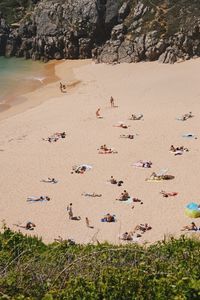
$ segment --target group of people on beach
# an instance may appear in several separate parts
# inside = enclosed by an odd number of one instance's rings
[[[153,228],[147,223],[143,224],[140,224],[135,227],[133,231],[123,233],[120,240],[128,241],[132,241],[135,235],[138,239],[143,234]],[[137,202],[143,205],[143,201],[137,198],[131,197],[125,188],[124,190],[116,200],[124,202],[129,200],[133,204]],[[158,174],[153,172],[147,180],[167,180],[172,178],[174,176],[163,174]],[[67,211],[69,220],[73,220],[78,221],[82,220],[81,216],[74,215],[72,202],[67,207]],[[55,142],[59,139],[66,138],[66,132],[57,132],[46,139],[49,142]],[[118,152],[104,144],[97,149],[99,154],[116,153]],[[85,174],[87,168],[86,164],[79,166],[74,166],[71,173]],[[27,201],[31,202],[44,201],[50,201],[50,196],[41,196],[37,197],[28,197]],[[101,218],[101,222],[116,222],[116,215],[108,213]],[[153,162],[149,161],[143,161],[141,160],[133,165],[137,167],[147,168],[151,168]],[[174,153],[181,152],[189,152],[188,148],[182,146],[178,147],[174,147],[174,145],[170,145],[170,151]],[[108,181],[111,185],[121,186],[125,183],[121,180],[116,180],[112,175]],[[188,231],[193,230],[195,231],[199,229],[193,221],[190,225],[184,226],[182,229],[183,231],[188,230]],[[162,197],[171,197],[179,195],[177,192],[168,192],[161,190]],[[33,230],[37,226],[32,222],[30,221],[23,227],[27,230]],[[103,195],[96,193],[82,193],[82,196],[89,197],[100,197]],[[135,115],[137,114],[132,114],[129,120],[140,120],[143,118],[143,114]],[[48,177],[47,180],[43,179],[42,182],[55,184],[59,182],[54,178]],[[130,126],[121,122],[113,126],[126,129]],[[186,120],[189,118],[193,117],[192,112],[190,112],[182,116],[182,120]],[[88,217],[85,217],[85,223],[88,228],[95,228],[90,225],[90,221]],[[124,135],[120,135],[121,138],[125,138],[134,139],[134,135],[130,134]],[[110,104],[111,108],[116,107],[114,99],[111,95],[110,100]],[[66,92],[66,86],[60,82],[60,88],[61,92]],[[96,118],[102,118],[99,107],[96,112]],[[134,205],[131,206],[134,208]]]

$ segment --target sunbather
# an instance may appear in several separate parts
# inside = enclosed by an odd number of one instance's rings
[[[194,222],[192,222],[191,225],[187,225],[182,228],[181,231],[185,231],[188,230],[189,231],[194,230],[194,231],[198,230],[198,228]]]
[[[146,161],[140,160],[138,161],[132,165],[136,167],[147,168],[151,168],[152,164],[152,162],[150,161]]]
[[[153,228],[149,225],[147,224],[149,223],[144,223],[146,224],[141,224],[136,226],[134,230],[134,232],[138,230],[142,232],[143,233],[147,231],[147,230],[151,230]]]
[[[120,197],[115,200],[124,201],[125,201],[129,199],[130,197],[127,191],[125,189],[123,193],[121,193]]]
[[[176,119],[183,121],[184,121],[190,118],[194,117],[192,113],[193,112],[188,112],[190,113],[187,113]]]
[[[179,194],[176,192],[166,192],[162,190],[160,193],[164,196],[163,197],[175,196]]]
[[[169,180],[174,179],[174,176],[172,175],[158,174],[157,175],[154,171],[150,176],[150,177],[145,179],[146,181],[157,180],[155,181],[162,180]]]
[[[105,154],[118,153],[118,152],[112,149],[107,147],[106,145],[102,145],[102,147],[101,145],[99,149],[96,149],[100,151],[97,153],[101,154]]]
[[[106,214],[101,220],[103,222],[115,222],[115,215],[111,215],[110,213]]]
[[[119,123],[119,124],[112,126],[115,127],[119,127],[125,129],[126,129],[131,126],[128,126],[123,123]]]
[[[111,178],[107,181],[110,182],[111,184],[115,184],[119,186],[120,186],[124,183],[123,182],[122,180],[117,181],[112,175]]]
[[[93,229],[94,227],[90,225],[90,222],[87,216],[85,219],[86,225],[87,227]]]
[[[47,141],[51,143],[51,142],[55,142],[59,140],[61,138],[65,138],[66,136],[66,132],[57,132],[55,133],[49,137],[45,139],[44,137],[43,140]]]
[[[54,178],[49,178],[45,180],[44,178],[42,181],[42,182],[49,183],[53,183],[54,184],[59,182]]]
[[[25,224],[27,225],[12,224],[18,227],[23,228],[27,230],[34,230],[34,229],[36,226],[33,222],[29,221]]]
[[[26,223],[26,229],[29,230],[35,230],[33,229],[37,226],[35,224],[29,221],[29,222]]]
[[[178,147],[174,147],[172,144],[170,147],[170,151],[174,153],[175,153],[175,155],[179,153],[188,152],[189,150],[189,149],[183,146]]]
[[[34,197],[35,196],[31,197],[27,197],[27,201],[34,201],[32,202],[41,201],[50,201],[50,197],[46,196]]]
[[[134,135],[126,134],[128,135],[124,134],[119,136],[121,137],[119,138],[123,138],[134,139]]]
[[[83,193],[80,195],[84,196],[88,197],[86,196],[91,197],[101,197],[102,195],[103,194],[91,193]]]
[[[124,233],[123,233],[121,238],[120,239],[125,241],[129,241],[133,240],[133,237],[131,231],[130,233],[126,232]]]
[[[130,118],[128,119],[131,120],[141,120],[143,116],[143,114],[135,115],[137,114],[132,114]]]

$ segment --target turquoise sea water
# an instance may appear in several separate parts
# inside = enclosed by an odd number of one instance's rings
[[[30,60],[26,60],[19,58],[8,58],[0,57],[0,102],[4,102],[8,97],[12,95],[16,96],[23,92],[28,92],[31,88],[40,86],[45,78],[44,68],[44,64],[38,62],[34,62]]]

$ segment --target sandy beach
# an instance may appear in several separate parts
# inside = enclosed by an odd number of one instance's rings
[[[1,185],[0,220],[4,220],[9,227],[15,230],[19,230],[14,224],[25,224],[29,220],[36,224],[35,231],[20,230],[25,233],[42,237],[45,242],[51,242],[60,235],[64,239],[71,238],[79,243],[102,242],[121,243],[119,236],[126,231],[132,231],[138,223],[148,223],[152,228],[139,238],[140,243],[150,243],[160,240],[165,236],[182,234],[181,228],[193,221],[200,227],[200,219],[190,219],[184,214],[185,206],[190,202],[200,203],[200,198],[198,182],[200,158],[199,154],[200,148],[200,87],[199,82],[200,68],[200,58],[173,65],[164,65],[157,62],[147,63],[110,65],[96,64],[90,60],[82,61],[65,61],[56,65],[56,76],[60,79],[23,96],[27,99],[0,113],[0,177]],[[162,169],[168,169],[167,173],[176,177],[172,180],[153,182],[144,181],[153,171],[158,172]],[[143,204],[134,203],[134,208],[129,204],[114,200],[126,189],[129,194],[142,200]],[[93,168],[83,174],[71,174],[73,165],[88,164]],[[52,143],[43,140],[54,133],[66,131],[66,138]],[[171,145],[188,147],[189,151],[176,156],[168,150]],[[139,160],[149,160],[153,163],[150,169],[135,168],[131,165]],[[26,202],[27,197],[46,195],[52,200],[45,202]],[[98,148],[104,144],[116,150],[117,154],[98,154]],[[82,216],[80,221],[69,220],[67,209],[68,204],[73,203],[73,212],[75,216]],[[108,213],[116,215],[116,222],[112,223],[101,222],[101,218]],[[194,117],[185,121],[178,121],[176,118],[190,111],[194,113]],[[122,186],[112,185],[106,181],[112,176],[124,182]],[[165,198],[160,194],[161,190],[178,192],[178,196]],[[128,120],[132,113],[145,115],[141,121]],[[40,181],[52,176],[58,180],[57,184],[44,183]],[[85,192],[102,194],[102,197],[85,197],[80,194]],[[59,87],[59,81],[67,85],[67,93],[61,93]],[[198,139],[188,139],[181,136],[186,133],[194,133]],[[120,121],[131,126],[126,129],[114,127]],[[135,139],[119,138],[123,134],[135,134]],[[109,100],[112,94],[117,107],[111,108]],[[103,119],[97,119],[95,113],[98,107]],[[85,222],[87,216],[94,229],[88,228]]]

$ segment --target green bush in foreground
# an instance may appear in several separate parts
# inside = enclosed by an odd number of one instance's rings
[[[25,236],[19,233],[15,233],[6,227],[4,231],[0,236],[0,299],[16,299],[20,300],[25,299],[41,299],[45,300],[60,299],[79,299],[83,300],[108,299],[122,299],[126,300],[131,299],[157,299],[166,300],[173,299],[177,300],[192,299],[200,299],[200,241],[196,239],[190,239],[183,236],[179,239],[172,239],[167,242],[162,242],[146,247],[135,245],[116,246],[107,244],[93,245],[69,245],[68,241],[60,244],[55,243],[48,245],[43,244],[42,240]]]

